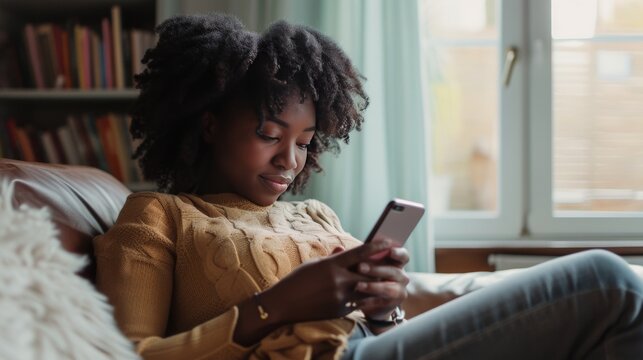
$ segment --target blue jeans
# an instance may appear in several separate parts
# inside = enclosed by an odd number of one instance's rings
[[[643,283],[621,258],[606,251],[591,250],[561,258],[530,268],[491,286],[475,291],[416,317],[402,325],[376,336],[361,328],[357,328],[342,359],[386,360],[397,359],[605,359],[643,359]]]

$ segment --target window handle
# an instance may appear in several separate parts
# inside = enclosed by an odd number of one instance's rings
[[[504,86],[508,86],[510,83],[514,67],[518,57],[518,50],[516,46],[511,46],[507,48],[505,56],[504,73]]]

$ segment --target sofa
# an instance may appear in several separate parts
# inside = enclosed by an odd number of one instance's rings
[[[95,265],[93,261],[92,240],[96,235],[103,233],[114,223],[121,208],[131,191],[109,174],[101,170],[92,167],[36,163],[5,159],[0,159],[0,180],[7,180],[14,185],[12,205],[28,204],[37,208],[48,207],[53,221],[59,232],[59,237],[64,249],[70,252],[88,256],[90,264],[77,274],[93,283],[95,274]],[[484,272],[461,274],[444,274],[410,273],[411,282],[408,287],[409,295],[403,306],[409,318],[457,297],[510,275],[513,271],[493,272]]]
[[[93,286],[94,271],[91,245],[93,236],[107,230],[114,221],[129,191],[107,174],[96,169],[31,163],[0,159],[0,284],[0,359],[102,359],[109,360],[138,359],[132,344],[118,329],[106,297]]]

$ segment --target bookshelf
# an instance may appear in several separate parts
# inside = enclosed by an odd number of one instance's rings
[[[155,25],[179,12],[178,0],[0,0],[0,156],[25,160],[95,166],[110,172],[134,191],[154,189],[154,184],[143,179],[139,169],[130,158],[136,144],[132,144],[127,128],[130,120],[127,114],[138,93],[133,87],[132,74],[141,72],[140,58],[155,39],[152,31]]]
[[[129,101],[133,101],[137,96],[139,92],[135,89],[124,89],[120,90],[116,89],[92,89],[88,90],[74,89],[68,89],[64,90],[52,89],[39,90],[29,89],[0,89],[0,101],[4,102],[37,101]]]

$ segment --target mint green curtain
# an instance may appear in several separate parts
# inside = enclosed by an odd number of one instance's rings
[[[309,25],[334,38],[342,47],[367,79],[365,88],[372,102],[365,114],[366,121],[361,133],[353,133],[349,146],[343,146],[339,156],[327,155],[322,160],[325,171],[313,177],[304,197],[313,197],[325,202],[337,212],[346,230],[357,238],[364,239],[387,202],[395,197],[417,201],[428,205],[429,174],[428,128],[423,109],[421,53],[417,0],[273,0],[195,1],[186,1],[188,8],[184,12],[222,11],[237,15],[250,29],[261,31],[274,21],[282,18],[296,23]],[[431,219],[428,212],[407,243],[411,258],[408,271],[434,271],[434,261]]]

